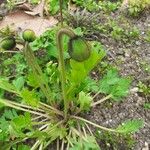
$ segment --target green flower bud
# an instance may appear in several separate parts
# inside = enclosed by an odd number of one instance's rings
[[[33,30],[27,29],[23,32],[22,36],[25,41],[29,42],[33,42],[36,38],[35,32]]]
[[[0,42],[0,44],[1,48],[5,50],[10,50],[14,49],[15,45],[16,47],[16,42],[14,37],[8,37],[4,39]]]
[[[68,52],[69,50],[69,56],[70,54],[71,58],[79,62],[81,62],[87,60],[90,56],[91,51],[90,48],[89,44],[82,38],[78,36],[75,37],[71,39],[70,39],[68,47],[69,48]]]

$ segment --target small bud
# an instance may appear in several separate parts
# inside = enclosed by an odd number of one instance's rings
[[[77,36],[75,37],[71,39],[70,39],[68,47],[69,49],[69,54],[71,57],[73,59],[79,62],[85,61],[86,60],[90,57],[90,53],[91,53],[89,44],[83,39],[80,37]]]
[[[5,50],[10,50],[14,49],[15,45],[16,47],[16,42],[14,37],[8,37],[4,39],[0,42],[0,47]]]
[[[35,32],[33,30],[27,29],[23,32],[22,36],[25,41],[29,42],[33,42],[36,38]]]

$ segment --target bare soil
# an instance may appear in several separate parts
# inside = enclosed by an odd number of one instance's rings
[[[140,31],[140,36],[139,40],[138,40],[133,43],[123,43],[112,39],[107,37],[105,38],[100,37],[98,40],[101,41],[108,51],[109,56],[108,57],[109,62],[114,65],[114,64],[119,68],[121,76],[130,76],[133,78],[130,93],[121,103],[112,103],[111,107],[107,107],[107,105],[106,104],[98,106],[92,110],[90,114],[88,114],[88,118],[93,121],[94,121],[99,124],[108,127],[117,127],[118,125],[126,120],[135,118],[136,119],[143,119],[145,123],[143,128],[138,132],[134,134],[134,138],[136,141],[135,147],[133,147],[133,150],[148,150],[148,146],[144,147],[148,144],[150,149],[150,110],[146,110],[143,106],[145,102],[150,102],[150,95],[139,94],[137,86],[139,81],[141,81],[147,85],[148,86],[150,86],[150,72],[145,71],[142,65],[141,64],[146,61],[149,66],[150,64],[150,43],[146,42],[145,42],[144,38],[146,35],[148,29],[150,29],[150,17],[149,13],[147,13],[139,19],[134,19],[128,18],[130,22],[137,27]],[[118,150],[128,150],[128,148],[126,148],[122,145]],[[114,148],[110,148],[109,150],[113,149]],[[102,149],[105,150],[106,148]]]

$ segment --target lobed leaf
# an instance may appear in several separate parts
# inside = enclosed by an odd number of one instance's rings
[[[92,97],[88,94],[87,94],[82,91],[79,93],[78,104],[80,105],[80,109],[84,111],[84,110],[87,111],[89,110],[91,105],[92,99]]]
[[[29,106],[37,107],[38,105],[39,100],[35,92],[34,91],[30,91],[27,89],[23,89],[21,92],[21,96],[26,104],[31,105]]]
[[[143,127],[144,123],[143,124],[143,120],[139,120],[133,119],[135,120],[129,120],[124,123],[121,125],[116,129],[118,132],[127,134],[137,132],[139,129]]]
[[[0,88],[9,92],[15,93],[19,93],[18,92],[15,86],[9,83],[9,81],[5,79],[0,79]]]
[[[114,100],[118,100],[122,97],[126,96],[128,94],[128,90],[130,85],[130,81],[131,83],[130,79],[119,77],[118,73],[116,69],[110,69],[112,70],[108,70],[107,74],[100,80],[98,84],[99,84],[99,91],[102,93],[107,94],[111,94],[113,99]]]

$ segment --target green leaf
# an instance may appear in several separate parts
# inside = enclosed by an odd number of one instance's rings
[[[10,120],[15,118],[19,116],[18,115],[15,109],[10,109],[12,110],[5,110],[3,114],[3,117],[7,118],[5,119],[10,119]]]
[[[144,106],[145,109],[150,109],[150,103],[145,103]]]
[[[72,148],[68,149],[71,150],[100,150],[99,146],[98,146],[96,141],[95,138],[96,137],[88,136],[88,138],[87,136],[85,140],[81,139],[78,139],[78,141],[76,141],[73,139],[71,139],[73,143],[74,144]]]
[[[6,141],[10,138],[9,135],[9,131],[10,121],[8,120],[11,120],[17,117],[18,116],[15,110],[13,109],[11,110],[5,110],[0,119],[0,141]]]
[[[35,92],[34,91],[30,91],[27,89],[23,89],[21,92],[21,96],[26,104],[30,105],[34,107],[37,107],[39,102],[39,100]]]
[[[87,94],[82,91],[79,93],[78,104],[80,105],[80,109],[83,110],[87,111],[91,108],[90,107],[92,101],[92,97],[88,94]]]
[[[92,79],[89,77],[87,77],[84,82],[82,82],[81,86],[82,86],[84,91],[93,92],[98,92],[99,90],[98,84],[97,84],[96,80]]]
[[[130,81],[131,83],[130,79],[119,77],[118,72],[116,69],[111,69],[109,70],[108,70],[107,74],[100,80],[98,84],[99,84],[99,90],[101,93],[110,94],[112,95],[113,100],[118,100],[122,97],[126,96],[128,94],[128,90],[130,85]]]
[[[39,82],[33,72],[30,72],[27,76],[27,84],[35,88],[38,88],[40,86],[39,83]]]
[[[18,146],[17,150],[31,150],[31,148],[27,145],[22,144]]]
[[[51,141],[53,141],[58,138],[60,139],[64,138],[67,134],[67,130],[66,132],[67,129],[62,127],[58,127],[54,125],[54,126],[51,127],[50,138],[51,136]]]
[[[144,124],[143,120],[139,120],[133,119],[135,120],[129,120],[124,123],[121,125],[116,129],[118,132],[127,134],[136,132],[141,128],[145,125]]]
[[[20,115],[12,120],[12,122],[13,126],[14,126],[19,129],[26,128],[31,125],[31,117],[29,113],[25,112],[25,114],[24,115]]]
[[[72,69],[71,71],[70,78],[71,83],[76,84],[78,84],[82,82],[87,75],[87,73],[84,67],[84,66],[83,62],[79,62],[72,60],[70,60],[70,65]]]
[[[10,136],[14,138],[17,137],[23,138],[27,136],[26,135],[24,132],[26,130],[30,130],[32,129],[31,118],[30,114],[27,112],[26,111],[24,115],[20,115],[12,120],[11,120],[10,124],[9,129]]]
[[[0,79],[0,88],[5,90],[9,92],[15,93],[19,93],[18,92],[15,86],[9,83],[9,81],[5,79]]]
[[[79,36],[83,36],[84,33],[81,27],[78,27],[74,29],[75,34]]]
[[[92,49],[91,54],[89,58],[89,59],[86,60],[82,62],[78,62],[76,61],[71,59],[70,62],[71,69],[71,73],[69,73],[69,78],[72,83],[76,85],[77,84],[81,83],[87,76],[90,72],[102,59],[106,54],[104,50],[102,49],[101,48],[98,52],[97,48],[95,51],[92,47]]]
[[[1,99],[4,95],[4,90],[2,89],[0,89],[0,97]]]
[[[20,77],[15,80],[13,80],[13,84],[19,92],[23,87],[25,82],[25,81],[24,77],[22,76]]]

